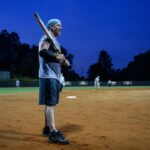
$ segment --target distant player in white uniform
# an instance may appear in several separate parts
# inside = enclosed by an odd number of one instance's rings
[[[110,80],[108,80],[108,86],[110,87],[112,85],[112,81]]]
[[[16,83],[16,87],[20,87],[20,82],[17,78]]]
[[[94,81],[94,86],[97,88],[101,87],[100,86],[100,76],[97,76]]]

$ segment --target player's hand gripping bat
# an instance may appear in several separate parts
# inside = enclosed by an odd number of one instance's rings
[[[57,54],[58,52],[60,55],[61,52],[60,47],[57,43],[55,38],[53,36],[50,30],[49,32],[48,30],[43,22],[40,17],[38,13],[34,13],[34,16],[37,21],[44,32],[48,38],[49,38],[53,45]]]

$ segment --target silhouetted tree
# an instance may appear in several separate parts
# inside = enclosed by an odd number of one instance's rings
[[[110,56],[107,52],[108,51],[102,50],[102,52],[101,50],[98,58],[98,62],[90,66],[88,72],[88,79],[90,80],[94,80],[95,77],[99,75],[101,80],[109,80],[107,79],[111,78],[111,74],[113,70],[112,66],[113,66],[112,62],[112,58]]]
[[[8,33],[7,30],[2,30],[0,34],[0,54],[1,52],[0,60],[0,69],[3,70],[8,70],[13,72],[13,70],[15,63],[16,55],[18,47],[21,43],[20,44],[20,39],[17,33],[11,32],[13,33]]]
[[[138,55],[135,56],[133,60],[134,61],[129,62],[126,68],[125,67],[123,71],[122,69],[122,74],[124,74],[124,80],[134,80],[138,81],[142,80],[140,81],[146,80],[150,80],[150,68],[149,70],[150,66],[150,49],[144,53],[142,53]]]

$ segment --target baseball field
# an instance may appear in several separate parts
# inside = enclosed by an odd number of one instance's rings
[[[57,128],[63,131],[65,135],[70,141],[70,145],[60,145],[48,143],[47,137],[42,137],[42,129],[44,125],[44,106],[38,106],[38,88],[0,88],[0,150],[150,150],[150,87],[103,87],[96,89],[92,87],[82,88],[65,88],[60,96],[60,104],[55,108],[56,119],[55,119]],[[67,96],[76,96],[76,99],[68,99]]]

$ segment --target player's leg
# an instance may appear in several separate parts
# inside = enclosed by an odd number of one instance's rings
[[[40,78],[39,81],[39,105],[46,105],[46,101],[45,99],[46,95],[46,90],[47,86],[46,88],[47,83],[46,85],[47,79],[43,78]],[[46,106],[45,107],[44,113],[45,125],[43,129],[43,136],[48,136],[50,131],[49,132],[49,127],[46,117]]]
[[[100,83],[98,81],[97,86],[98,84],[98,89],[100,87]]]
[[[56,130],[55,124],[54,113],[54,106],[46,106],[46,118],[47,124],[49,127],[50,132],[51,131]]]
[[[50,133],[48,139],[49,142],[57,143],[62,144],[69,144],[69,142],[60,131],[56,129],[55,124],[55,118],[54,109],[59,102],[60,86],[60,84],[58,80],[54,79],[49,79],[47,85],[47,87],[46,91],[47,89],[46,100],[46,117],[47,123],[49,126]]]
[[[96,86],[98,89],[98,82],[96,82]]]
[[[43,129],[43,136],[49,136],[50,131],[49,126],[49,121],[47,121],[47,119],[46,110],[47,106],[45,106],[44,117],[45,121],[45,125]]]

